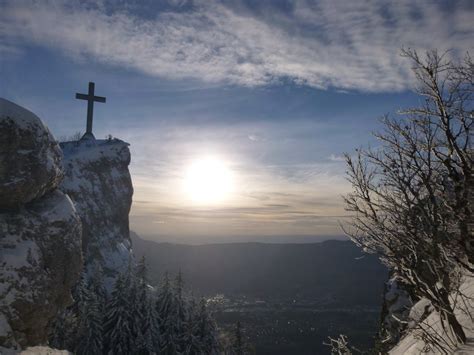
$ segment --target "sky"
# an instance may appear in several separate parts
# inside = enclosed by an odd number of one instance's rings
[[[131,229],[147,239],[188,243],[244,241],[302,242],[344,237],[340,226],[350,219],[341,198],[352,189],[345,177],[344,152],[352,153],[357,147],[377,144],[370,134],[380,128],[380,117],[419,103],[410,64],[400,53],[402,47],[413,48],[422,53],[429,49],[449,50],[448,56],[458,58],[473,50],[474,26],[474,1],[434,1],[242,0],[42,1],[0,0],[0,95],[35,112],[60,141],[85,130],[86,102],[74,99],[76,92],[86,93],[89,80],[96,82],[96,95],[107,97],[107,104],[95,104],[94,133],[98,139],[110,134],[130,143],[132,160],[130,168],[135,189],[130,219]],[[200,189],[198,179],[189,175],[190,167],[207,159],[216,160],[230,177],[229,187],[216,201],[193,199],[189,189]]]

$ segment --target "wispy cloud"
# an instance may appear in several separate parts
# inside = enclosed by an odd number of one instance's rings
[[[345,162],[346,158],[342,155],[331,154],[328,159],[333,162]]]
[[[289,126],[282,121],[272,122],[246,122],[234,123],[231,130],[228,125],[208,127],[180,124],[178,129],[163,127],[132,129],[122,132],[121,137],[135,143],[131,146],[133,158],[131,167],[135,188],[131,225],[146,234],[175,235],[245,235],[249,234],[260,235],[280,234],[289,235],[341,235],[339,224],[346,214],[341,196],[349,191],[350,187],[343,175],[345,165],[328,160],[329,152],[323,148],[324,141],[313,138],[327,135],[337,123],[324,123],[293,120]],[[210,208],[194,204],[182,189],[183,174],[191,160],[210,154],[216,154],[227,163],[234,174],[236,186],[229,198]],[[335,141],[347,141],[344,132],[331,135]],[[266,138],[261,140],[249,140],[248,136],[255,133]],[[156,219],[166,222],[159,225],[149,222]],[[337,149],[342,149],[342,143],[337,143]]]
[[[157,11],[156,16],[142,17],[131,11],[106,8],[102,6],[73,5],[69,2],[49,2],[11,1],[4,5],[0,17],[0,36],[3,48],[11,48],[12,44],[25,41],[57,49],[77,59],[90,57],[100,62],[132,68],[154,75],[170,78],[196,78],[205,82],[224,83],[252,86],[284,81],[290,81],[320,88],[330,87],[368,91],[394,91],[407,88],[411,83],[409,65],[397,55],[401,46],[410,46],[421,50],[430,48],[453,49],[453,54],[457,55],[472,48],[474,7],[470,1],[437,2],[404,0],[395,2],[369,1],[354,2],[323,0],[317,2],[300,0],[289,1],[285,12],[271,4],[259,5],[258,12],[235,1],[230,6],[218,1],[197,1],[185,11]],[[170,2],[181,9],[182,1]]]

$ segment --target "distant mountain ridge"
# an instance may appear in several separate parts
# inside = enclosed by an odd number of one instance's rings
[[[209,296],[219,293],[235,296],[242,296],[272,300],[292,300],[319,303],[336,307],[359,306],[368,306],[379,307],[382,301],[383,287],[388,272],[375,256],[365,254],[350,241],[325,241],[320,243],[300,244],[231,243],[223,244],[185,245],[166,243],[159,243],[142,239],[131,231],[131,236],[134,252],[137,257],[146,256],[153,281],[157,282],[167,270],[171,275],[181,270],[189,287],[196,294]]]

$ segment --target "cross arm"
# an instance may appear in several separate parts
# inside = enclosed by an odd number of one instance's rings
[[[88,95],[84,94],[76,93],[76,99],[88,100]]]
[[[90,98],[90,96],[86,94],[84,94],[76,93],[76,99],[89,100]],[[93,96],[93,101],[97,102],[104,103],[106,102],[106,98],[104,97],[97,96]]]

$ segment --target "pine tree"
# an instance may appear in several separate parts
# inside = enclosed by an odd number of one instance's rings
[[[139,310],[138,314],[139,318],[140,334],[137,340],[137,353],[146,355],[159,353],[160,340],[159,318],[151,296],[149,292],[149,288],[147,270],[145,257],[142,257],[136,268],[137,290],[138,294],[137,301],[137,306]]]
[[[175,310],[175,305],[173,291],[171,287],[168,274],[166,273],[164,277],[159,295],[156,304],[156,309],[161,321],[160,327],[161,339],[160,352],[163,354],[176,354],[178,347],[176,343]]]
[[[74,302],[71,308],[76,314],[81,314],[83,310],[82,309],[85,305],[87,301],[88,293],[87,275],[86,275],[84,271],[81,275],[81,276],[79,281],[74,288],[73,293]]]
[[[137,276],[137,270],[130,263],[125,275],[126,293],[127,291],[130,308],[128,324],[131,334],[131,347],[135,351],[141,346],[138,344],[143,343],[143,336],[141,330],[141,324],[143,316],[142,313],[142,308],[139,302],[139,285],[140,281]]]
[[[204,299],[197,305],[193,298],[185,296],[182,272],[178,273],[172,284],[166,273],[157,298],[148,280],[146,261],[143,257],[134,269],[129,265],[128,271],[118,277],[108,303],[101,273],[98,269],[86,283],[85,272],[74,290],[75,303],[59,315],[54,325],[54,332],[50,338],[51,344],[58,348],[67,349],[79,355],[86,354],[137,354],[142,355],[165,354],[218,354],[219,350],[216,325],[207,310]]]
[[[111,303],[108,304],[107,309],[105,325],[106,352],[109,354],[119,355],[124,354],[132,354],[134,350],[133,347],[133,335],[130,326],[131,311],[129,295],[130,294],[127,282],[129,277],[123,275],[119,275],[116,281],[112,292]]]
[[[103,270],[101,266],[97,265],[94,270],[89,280],[88,288],[94,293],[100,306],[100,312],[102,313],[106,312],[104,308],[107,301],[107,292],[104,286]]]
[[[52,333],[49,338],[49,342],[52,347],[59,349],[66,349],[72,351],[75,347],[75,341],[77,337],[78,321],[77,316],[72,309],[68,308],[60,312],[54,321],[52,329]]]
[[[233,354],[238,355],[243,355],[244,353],[244,349],[242,333],[241,324],[239,320],[236,325],[233,342],[232,347]]]
[[[156,354],[160,353],[160,349],[161,339],[159,318],[158,316],[152,300],[149,298],[146,302],[146,310],[144,313],[142,332],[142,339],[139,346],[139,353],[146,355]]]
[[[217,354],[219,351],[219,343],[217,333],[217,328],[215,323],[211,317],[207,309],[205,300],[201,299],[199,306],[192,320],[193,336],[192,340],[196,339],[201,353],[210,354]]]
[[[103,320],[103,314],[101,311],[102,306],[94,290],[88,289],[85,295],[84,303],[82,307],[80,317],[79,332],[80,336],[76,351],[77,355],[98,355],[102,354],[103,342],[103,330],[102,326]]]
[[[175,279],[174,288],[174,298],[175,310],[174,319],[175,333],[175,337],[179,352],[184,352],[186,347],[185,338],[186,338],[187,328],[188,324],[187,323],[189,315],[188,314],[188,306],[184,297],[183,293],[184,288],[184,284],[181,269]]]
[[[188,317],[186,327],[186,331],[184,335],[184,345],[185,343],[184,352],[186,354],[198,354],[203,353],[202,349],[202,345],[198,330],[199,316],[198,308],[194,299],[195,298],[191,298],[187,306],[187,311]]]

